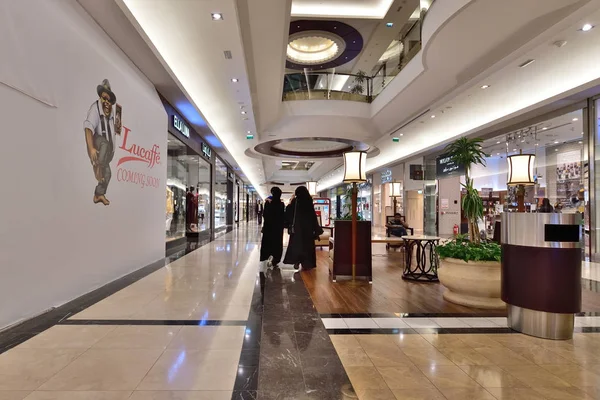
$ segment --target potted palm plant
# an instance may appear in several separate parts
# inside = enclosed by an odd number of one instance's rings
[[[469,230],[468,237],[461,235],[437,247],[436,251],[440,259],[440,266],[437,273],[441,284],[447,288],[443,296],[447,301],[476,308],[495,309],[503,309],[505,305],[501,298],[501,248],[499,244],[492,242],[482,241],[480,235],[478,227],[478,221],[483,218],[484,208],[482,200],[469,174],[472,166],[477,164],[485,166],[485,159],[486,155],[482,148],[482,139],[469,139],[463,137],[448,145],[446,151],[452,160],[465,168],[465,183],[461,185],[465,190],[461,205],[464,215],[468,221]]]

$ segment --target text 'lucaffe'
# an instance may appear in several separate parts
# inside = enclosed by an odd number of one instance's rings
[[[136,144],[132,144],[127,148],[128,133],[132,130],[124,126],[123,127],[124,133],[122,145],[119,148],[132,155],[120,158],[117,164],[117,166],[130,161],[141,161],[147,163],[149,168],[153,168],[155,165],[160,164],[160,147],[155,143],[150,150]]]

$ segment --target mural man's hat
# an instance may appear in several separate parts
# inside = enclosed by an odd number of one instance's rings
[[[111,91],[111,87],[109,82],[107,78],[102,81],[102,84],[97,86],[97,93],[99,97],[103,94],[101,93],[106,93],[110,96],[110,100],[111,104],[115,104],[116,102],[116,95]]]

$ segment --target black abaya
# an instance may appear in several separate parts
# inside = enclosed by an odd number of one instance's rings
[[[284,264],[301,264],[304,270],[311,269],[316,267],[316,262],[315,239],[324,232],[318,223],[314,207],[311,203],[308,207],[296,206],[296,198],[286,207],[286,223],[290,229],[293,225],[293,232],[290,236],[289,242],[284,261]]]
[[[263,212],[264,224],[262,230],[263,235],[262,236],[260,254],[260,261],[266,261],[271,255],[273,258],[273,265],[278,264],[281,260],[283,249],[283,236],[285,212],[285,207],[281,199],[273,200],[267,201],[266,200]]]

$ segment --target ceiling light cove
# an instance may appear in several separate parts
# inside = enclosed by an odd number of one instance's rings
[[[344,0],[340,1],[306,0],[293,0],[291,13],[292,17],[305,17],[348,18],[375,19],[383,19],[392,5],[394,0]]]
[[[321,64],[337,57],[345,48],[345,44],[342,38],[334,34],[323,32],[308,32],[301,32],[291,36],[287,48],[287,58],[291,61],[302,64]]]

